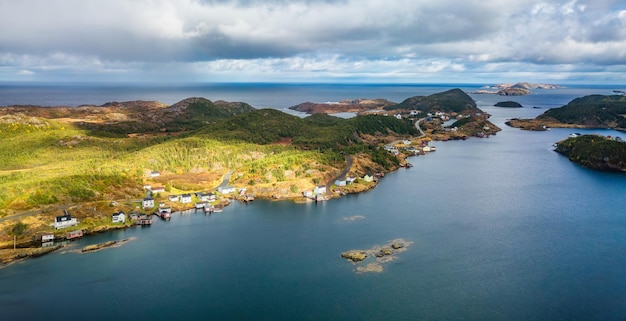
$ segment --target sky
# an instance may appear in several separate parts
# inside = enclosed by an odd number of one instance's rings
[[[251,82],[390,83],[491,83],[524,81],[563,84],[626,84],[626,3],[622,0],[524,0],[262,0],[0,0],[0,82],[76,82],[165,83]]]

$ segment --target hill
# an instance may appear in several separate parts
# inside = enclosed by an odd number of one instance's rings
[[[344,119],[322,114],[315,114],[304,119],[284,113],[274,109],[262,109],[229,118],[215,125],[202,129],[201,133],[224,140],[242,141],[259,144],[282,143],[289,143],[303,149],[328,148],[338,150],[356,144],[362,144],[365,135],[383,138],[387,136],[417,135],[417,130],[410,121],[377,115],[368,115],[358,116],[348,119]]]
[[[506,124],[523,129],[540,130],[550,127],[569,127],[592,128],[608,128],[620,130],[626,130],[626,96],[620,95],[590,95],[575,99],[562,107],[550,109],[533,119],[514,119]]]
[[[230,117],[239,114],[255,110],[252,106],[241,102],[231,102],[219,101],[213,102],[204,98],[187,98],[175,104],[168,106],[159,102],[147,101],[109,102],[100,106],[84,105],[73,107],[56,106],[52,107],[28,106],[9,106],[0,108],[0,115],[5,115],[19,113],[29,116],[50,119],[56,119],[63,122],[70,122],[82,129],[89,130],[96,134],[106,136],[124,136],[130,134],[158,132],[179,132],[193,130],[205,125],[214,123],[218,120]]]
[[[605,137],[596,135],[581,135],[583,136],[569,138],[556,144],[556,151],[566,156],[572,161],[586,167],[601,170],[614,171],[618,171],[622,172],[626,171],[626,143],[619,139],[613,139],[609,137]]]
[[[309,114],[322,113],[330,114],[344,112],[353,112],[357,113],[372,110],[378,110],[391,105],[395,105],[396,103],[383,99],[356,99],[352,100],[343,100],[337,103],[318,103],[306,102],[288,108],[289,109],[307,113]]]
[[[460,89],[452,89],[447,91],[427,96],[416,96],[409,98],[398,104],[389,106],[384,108],[386,110],[417,110],[426,113],[433,113],[438,111],[443,112],[468,113],[473,113],[480,112],[472,98]]]

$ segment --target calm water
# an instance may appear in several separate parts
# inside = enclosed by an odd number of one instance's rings
[[[572,89],[517,98],[527,108],[503,109],[488,106],[502,97],[486,96],[474,97],[503,131],[490,138],[436,144],[438,152],[410,159],[415,167],[387,175],[375,190],[319,204],[256,201],[251,205],[233,204],[217,214],[176,214],[170,222],[155,221],[153,227],[129,229],[87,238],[73,243],[67,250],[0,269],[0,320],[58,320],[78,317],[91,320],[465,320],[624,320],[626,310],[626,175],[599,172],[579,167],[552,151],[551,144],[568,136],[572,130],[556,129],[546,132],[524,132],[502,125],[510,117],[531,117],[544,111],[530,107],[560,106],[578,95]],[[342,251],[369,248],[399,237],[414,242],[396,261],[385,264],[383,273],[355,274],[353,265],[338,257]],[[87,254],[71,252],[87,244],[136,237],[124,246]],[[320,98],[319,101],[370,96],[371,87],[355,96],[357,87]],[[389,98],[411,88],[392,86],[387,97],[382,88],[378,97]],[[621,135],[609,130],[575,130],[579,132]],[[608,92],[608,88],[578,88],[579,92]],[[343,218],[361,214],[365,219],[350,221]]]

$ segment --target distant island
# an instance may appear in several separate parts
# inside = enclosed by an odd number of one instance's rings
[[[533,119],[511,119],[505,123],[510,126],[527,130],[545,130],[551,127],[588,128],[606,128],[624,131],[626,130],[626,96],[622,95],[591,95],[578,98],[573,100],[564,106],[550,109]]]
[[[156,101],[111,102],[100,106],[82,105],[78,107],[56,106],[0,106],[0,148],[5,151],[0,156],[0,247],[13,247],[13,241],[25,250],[42,242],[48,236],[62,239],[141,224],[150,224],[152,216],[169,220],[168,212],[195,208],[215,212],[232,201],[250,202],[257,198],[276,200],[319,201],[372,189],[384,174],[402,167],[409,168],[408,156],[425,154],[436,149],[428,143],[434,140],[465,139],[471,137],[489,137],[500,130],[466,93],[459,88],[427,96],[414,96],[398,104],[378,99],[358,99],[345,104],[367,106],[368,111],[348,119],[317,112],[303,119],[275,109],[257,109],[244,102],[211,101],[200,97],[188,98],[169,106]],[[42,253],[23,251],[0,257],[0,263]],[[69,233],[64,227],[56,228],[58,218],[67,220],[78,233]],[[124,213],[127,220],[119,221],[120,213]]]
[[[325,103],[318,103],[306,102],[288,108],[289,109],[302,112],[309,114],[322,113],[330,114],[346,112],[352,112],[357,113],[382,109],[388,106],[395,105],[396,103],[383,99],[364,99],[360,99],[348,100],[344,100],[334,103],[329,102]]]
[[[531,94],[532,90],[539,89],[553,89],[564,88],[563,86],[552,84],[537,84],[525,82],[514,83],[516,84],[507,83],[485,86],[478,90],[472,92],[470,93],[477,94],[493,94],[503,96],[521,96]]]
[[[620,137],[607,137],[596,135],[578,135],[574,134],[573,136],[555,144],[555,151],[566,156],[573,162],[585,167],[600,170],[626,172],[626,143]]]
[[[494,105],[494,106],[499,107],[515,108],[519,108],[523,107],[522,105],[516,102],[512,101],[502,101],[504,102],[499,102]]]

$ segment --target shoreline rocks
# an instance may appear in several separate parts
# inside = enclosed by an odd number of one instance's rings
[[[395,239],[381,246],[377,245],[368,250],[352,250],[341,253],[341,257],[348,260],[354,265],[356,265],[355,270],[356,273],[372,272],[377,272],[379,273],[384,271],[383,264],[397,259],[396,255],[405,251],[413,242],[408,241],[401,239]]]

